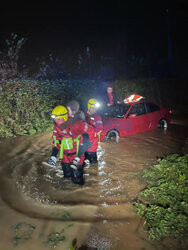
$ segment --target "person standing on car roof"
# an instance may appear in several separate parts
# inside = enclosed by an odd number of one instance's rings
[[[98,101],[97,100],[92,98],[88,102],[88,110],[85,110],[85,112],[86,122],[94,127],[95,131],[95,137],[93,143],[93,145],[87,150],[85,154],[85,158],[89,160],[91,164],[92,163],[98,163],[97,156],[98,141],[100,141],[100,132],[101,132],[103,128],[102,123],[102,119],[100,115],[98,114],[97,113],[97,109],[100,105]]]

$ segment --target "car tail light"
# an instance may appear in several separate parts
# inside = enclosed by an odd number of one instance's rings
[[[170,108],[169,113],[170,114],[172,114],[172,110]]]

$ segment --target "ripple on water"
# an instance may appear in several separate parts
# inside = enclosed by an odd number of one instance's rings
[[[146,166],[146,163],[151,163],[155,162],[157,156],[162,156],[168,153],[186,151],[187,149],[187,132],[178,130],[177,131],[174,127],[164,133],[158,130],[146,132],[120,139],[120,144],[106,143],[101,143],[101,147],[98,152],[99,160],[98,164],[88,166],[85,170],[85,185],[82,187],[72,184],[70,180],[63,178],[61,170],[56,171],[52,169],[42,167],[40,162],[49,157],[50,153],[50,143],[47,145],[48,136],[37,136],[22,140],[14,141],[14,145],[15,149],[10,152],[11,145],[5,144],[8,150],[4,150],[3,145],[1,153],[3,161],[1,166],[0,185],[0,192],[2,200],[10,207],[21,215],[33,218],[38,222],[42,220],[47,221],[76,221],[79,223],[99,223],[100,227],[93,232],[87,242],[87,246],[95,247],[99,249],[116,249],[113,240],[103,235],[104,231],[109,232],[111,229],[109,221],[120,221],[116,230],[114,227],[114,234],[117,235],[121,227],[121,231],[128,232],[127,235],[131,235],[133,241],[136,239],[142,240],[136,232],[138,225],[138,221],[132,211],[130,200],[138,194],[139,190],[144,187],[137,182],[136,178],[129,178],[130,173],[138,172]],[[132,233],[127,224],[128,221],[135,226]],[[124,237],[122,233],[119,242],[124,242]],[[6,205],[3,210],[6,215],[8,210]],[[100,234],[95,233],[100,229],[102,233]],[[135,224],[131,221],[136,220]]]

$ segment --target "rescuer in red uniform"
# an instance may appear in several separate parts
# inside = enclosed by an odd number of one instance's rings
[[[88,102],[88,109],[89,110],[85,111],[86,122],[92,126],[95,130],[95,135],[94,139],[93,144],[85,153],[85,158],[89,160],[91,164],[92,163],[98,163],[97,156],[98,141],[100,141],[100,132],[101,132],[103,127],[102,124],[102,119],[100,115],[98,114],[97,113],[97,109],[100,105],[96,99],[90,99]]]
[[[77,135],[79,136],[73,138],[68,128],[67,128],[62,131],[59,129],[59,125],[60,126],[68,120],[68,110],[63,106],[57,106],[53,109],[52,114],[52,118],[54,119],[53,136],[53,142],[51,159],[47,162],[43,162],[42,164],[47,166],[56,167],[57,156],[59,152],[59,157],[61,160],[62,169],[64,174],[64,177],[71,177],[73,183],[82,185],[84,184],[83,175],[83,170],[84,154],[80,155],[79,161],[77,165],[77,168],[74,169],[70,167],[70,166],[77,155],[78,153],[79,146],[83,141],[83,139],[81,135]]]
[[[71,119],[64,123],[58,126],[58,128],[62,131],[67,128],[70,134],[73,138],[77,138],[81,134],[83,139],[79,146],[77,157],[73,160],[73,164],[71,164],[71,168],[76,168],[81,158],[85,152],[89,150],[93,150],[92,148],[94,143],[95,143],[97,136],[94,127],[89,124],[85,121],[85,116],[83,112],[79,110],[79,103],[74,100],[67,103],[67,108],[69,116]]]

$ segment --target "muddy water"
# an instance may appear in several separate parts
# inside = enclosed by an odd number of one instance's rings
[[[127,250],[178,249],[174,242],[162,242],[158,243],[147,240],[147,235],[143,229],[143,221],[138,218],[132,209],[130,202],[144,186],[135,179],[134,174],[143,169],[147,163],[154,163],[157,156],[163,156],[170,153],[188,153],[188,126],[174,124],[170,125],[167,131],[159,130],[150,131],[122,138],[119,143],[101,143],[101,147],[98,152],[99,164],[85,167],[85,185],[81,187],[73,184],[68,180],[63,178],[61,171],[41,166],[40,162],[48,159],[51,150],[50,139],[52,133],[46,133],[29,137],[19,137],[0,141],[0,155],[1,159],[0,170],[0,250],[9,250],[13,249],[26,250],[40,250],[53,248],[67,250],[72,246],[84,249],[110,249]]]

